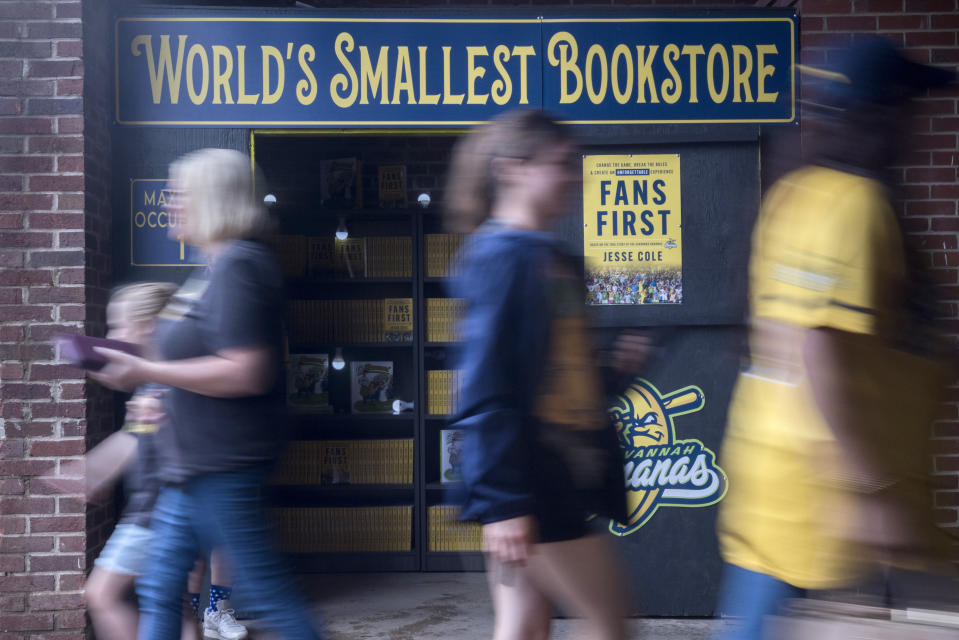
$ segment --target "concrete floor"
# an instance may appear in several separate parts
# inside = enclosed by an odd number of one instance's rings
[[[386,573],[382,574],[327,574],[300,578],[316,603],[316,612],[324,621],[327,632],[333,640],[387,639],[392,640],[422,640],[438,638],[462,640],[488,640],[492,635],[492,612],[485,575],[481,573]],[[718,623],[712,620],[649,619],[628,620],[629,637],[647,640],[706,640]],[[551,638],[561,640],[585,637],[578,620],[554,619]]]

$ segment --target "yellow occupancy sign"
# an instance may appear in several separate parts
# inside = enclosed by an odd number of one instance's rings
[[[677,153],[651,155],[584,155],[583,160],[583,194],[584,254],[589,305],[682,303],[683,299],[682,266],[680,158]]]

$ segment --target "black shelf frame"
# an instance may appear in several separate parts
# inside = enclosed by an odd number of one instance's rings
[[[456,483],[428,482],[424,485],[427,492],[443,492],[455,490],[459,487]]]
[[[306,422],[323,424],[350,423],[375,421],[394,422],[409,422],[415,420],[415,416],[410,412],[404,412],[399,414],[389,413],[376,413],[362,414],[318,412],[313,413],[304,411],[290,413],[293,422],[300,423]]]
[[[360,503],[366,506],[394,506],[411,504],[414,498],[414,484],[383,484],[287,485],[270,485],[269,493],[272,503],[280,507],[314,506],[333,507],[349,507]]]
[[[423,571],[430,572],[479,572],[486,571],[482,552],[453,552],[427,551],[424,555]]]
[[[331,342],[327,343],[319,342],[299,342],[295,343],[291,343],[289,348],[291,353],[304,353],[310,350],[329,350],[337,348],[347,348],[351,349],[370,348],[376,348],[413,349],[416,343],[411,342]]]
[[[342,217],[346,219],[366,219],[373,220],[386,219],[395,220],[399,218],[408,216],[412,217],[417,215],[424,211],[424,209],[415,207],[399,208],[359,208],[332,207],[324,209],[323,213],[329,213],[328,217],[337,218]]]

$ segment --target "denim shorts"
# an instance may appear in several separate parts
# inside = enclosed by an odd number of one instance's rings
[[[137,576],[141,574],[146,559],[150,551],[154,535],[151,529],[133,524],[118,524],[105,545],[101,553],[95,561],[95,566],[114,573]]]

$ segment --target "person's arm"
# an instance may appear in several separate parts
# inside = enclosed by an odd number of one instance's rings
[[[521,335],[521,326],[546,310],[527,294],[526,256],[516,252],[511,244],[483,253],[481,262],[475,258],[458,282],[457,295],[466,299],[467,310],[463,322],[462,360],[459,364],[463,377],[460,393],[460,412],[453,426],[466,430],[462,471],[466,495],[462,515],[487,523],[507,520],[532,513],[533,502],[529,463],[531,458],[529,426],[525,408],[523,372],[529,358],[536,356]]]
[[[631,382],[640,375],[652,356],[656,347],[651,337],[634,330],[627,330],[620,333],[610,348],[599,351],[598,356],[600,373],[604,391],[607,396],[616,396],[624,392]]]
[[[533,510],[529,416],[526,409],[527,379],[541,348],[547,326],[547,311],[540,287],[531,281],[529,256],[509,243],[488,255],[462,278],[460,295],[467,300],[462,367],[465,375],[460,394],[461,414],[454,426],[466,429],[462,475],[467,494],[461,516],[477,519],[483,524],[483,550],[499,561],[508,564],[524,564],[538,535]]]
[[[82,492],[88,502],[95,502],[106,493],[106,489],[113,485],[135,459],[137,454],[137,437],[129,433],[118,431],[109,436],[85,454],[81,459],[66,461],[61,463],[59,475],[45,476],[39,479],[47,486],[69,494]]]
[[[130,390],[142,384],[150,382],[183,389],[199,394],[213,397],[228,398],[262,395],[270,390],[274,382],[275,373],[273,364],[276,358],[274,350],[268,347],[229,348],[218,352],[214,355],[182,360],[153,362],[118,351],[100,348],[95,349],[109,359],[109,364],[99,371],[90,373],[91,378],[109,387],[120,390]]]
[[[825,327],[806,330],[802,347],[802,355],[809,385],[818,410],[839,444],[847,467],[841,481],[850,488],[864,491],[879,490],[890,480],[882,473],[881,452],[874,450],[873,442],[870,438],[869,425],[861,425],[861,412],[856,412],[857,402],[863,401],[849,396],[848,376],[863,375],[852,370],[856,365],[855,350],[860,349],[878,348],[878,344],[873,336]]]
[[[145,382],[153,382],[213,397],[230,398],[263,395],[271,389],[275,381],[280,317],[282,313],[281,294],[282,278],[267,258],[248,252],[223,259],[211,280],[202,328],[212,355],[172,361],[154,362],[116,351],[99,349],[110,361],[101,371],[91,374],[92,378],[112,388],[129,390]]]

